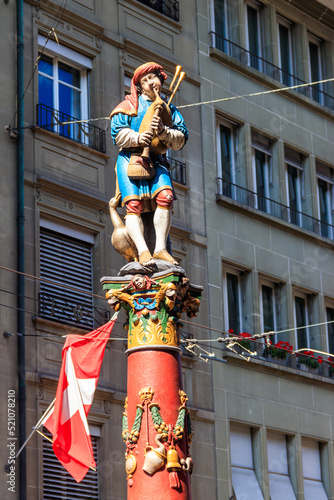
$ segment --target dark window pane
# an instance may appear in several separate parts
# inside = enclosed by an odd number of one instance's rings
[[[240,306],[239,301],[239,295],[238,276],[230,273],[226,273],[227,290],[228,312],[228,323],[229,329],[232,329],[236,334],[240,332],[240,323],[239,310]]]
[[[73,89],[64,85],[60,84],[59,87],[59,111],[67,114],[77,119],[81,118],[80,117],[80,92]]]
[[[262,296],[263,318],[263,322],[264,332],[274,331],[275,327],[274,320],[274,311],[273,296],[273,292],[272,288],[264,285],[262,287]]]
[[[52,108],[53,106],[53,82],[54,81],[49,78],[39,75],[39,103],[42,104],[46,105]]]
[[[305,300],[301,297],[295,297],[296,320],[296,328],[306,326],[306,307]],[[307,328],[300,328],[297,332],[297,340],[298,346],[297,344],[298,349],[308,347],[307,336]]]
[[[291,73],[290,49],[289,30],[286,26],[279,25],[279,37],[280,47],[281,69],[283,70],[282,77],[282,82],[286,85],[290,85],[290,76],[286,73]]]
[[[221,156],[221,165],[222,177],[223,181],[228,181],[223,183],[224,189],[223,195],[231,197],[231,186],[227,183],[232,182],[231,173],[232,166],[231,149],[231,144],[232,138],[231,133],[231,129],[220,124],[220,134]]]
[[[220,36],[216,36],[216,48],[225,52],[226,47],[225,46],[226,42],[219,37],[226,38],[225,27],[225,15],[224,0],[215,0],[214,5],[215,27],[215,33]]]
[[[38,65],[38,71],[50,76],[53,76],[53,60],[52,58],[45,55],[42,55],[40,58]]]
[[[59,80],[65,83],[67,83],[74,86],[78,88],[80,88],[80,71],[77,69],[71,67],[61,62],[59,62],[58,69],[58,74]]]
[[[249,48],[250,53],[250,65],[256,69],[259,69],[259,59],[255,56],[259,56],[259,36],[258,15],[258,11],[254,8],[248,5],[247,8],[248,33]]]
[[[321,65],[319,55],[319,46],[311,42],[309,42],[310,66],[310,73],[312,82],[321,80],[321,69],[320,71]],[[312,85],[311,92],[312,99],[320,103],[321,95],[318,91],[321,90],[321,84],[315,84],[317,85]]]
[[[327,326],[329,352],[334,355],[334,323],[329,323]],[[332,308],[327,308],[327,322],[334,321],[334,309]]]

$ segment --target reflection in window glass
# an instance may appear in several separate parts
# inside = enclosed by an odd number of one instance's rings
[[[239,279],[238,275],[226,272],[226,277],[227,297],[228,307],[228,329],[232,329],[236,333],[241,333],[240,314],[239,287]]]
[[[306,301],[303,297],[295,296],[295,311],[296,327],[300,329],[296,330],[297,339],[297,343],[298,349],[308,347],[308,334],[306,325],[308,324],[307,312]],[[299,328],[304,326],[306,328]]]

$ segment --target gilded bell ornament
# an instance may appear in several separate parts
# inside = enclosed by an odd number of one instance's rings
[[[180,466],[178,454],[175,448],[170,448],[167,453],[167,465],[166,467],[169,472],[176,471],[180,470],[181,468],[181,464]]]

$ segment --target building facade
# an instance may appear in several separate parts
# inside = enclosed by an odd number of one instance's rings
[[[241,0],[158,1],[142,0],[69,0],[62,2],[28,0],[24,4],[24,130],[16,130],[16,16],[14,2],[3,3],[0,23],[3,45],[0,106],[3,123],[1,138],[1,213],[2,217],[1,276],[1,315],[5,334],[1,339],[1,420],[7,423],[9,390],[18,393],[17,259],[16,154],[17,133],[24,133],[25,279],[25,366],[27,435],[54,398],[65,334],[89,332],[111,317],[99,283],[102,276],[116,276],[124,262],[109,243],[112,230],[107,201],[115,194],[114,164],[118,153],[110,138],[109,113],[127,92],[134,68],[151,59],[162,64],[171,79],[177,63],[188,73],[173,102],[181,109],[189,130],[188,144],[170,158],[176,195],[171,233],[173,252],[193,283],[204,286],[199,316],[190,323],[184,322],[182,338],[202,341],[203,352],[216,355],[212,361],[199,360],[199,347],[182,354],[182,372],[194,429],[191,451],[195,465],[192,481],[193,499],[334,499],[333,406],[331,402],[333,366],[327,356],[316,352],[334,353],[334,304],[333,271],[334,95],[332,79],[334,62],[334,10],[325,1]],[[77,486],[57,463],[47,440],[36,433],[27,445],[27,499],[67,498],[126,499],[126,486],[121,422],[126,390],[126,335],[120,315],[113,332],[118,339],[108,345],[89,421],[98,473],[90,471],[84,481]],[[249,341],[247,335],[273,331],[272,343],[286,342],[283,350],[266,347],[263,338]],[[5,498],[20,498],[17,469],[15,493],[9,490],[7,473],[2,474],[1,487]],[[235,334],[246,333],[235,346],[213,342],[229,330]],[[1,462],[8,463],[8,429],[1,433]],[[315,352],[315,358],[293,354],[290,347]],[[16,404],[16,429],[21,412]]]
[[[243,350],[245,359],[228,349],[215,351],[226,363],[213,362],[213,396],[214,400],[217,485],[217,498],[273,499],[290,498],[304,499],[333,498],[333,413],[330,401],[332,369],[325,354],[317,362],[318,351],[332,352],[332,321],[333,295],[332,277],[333,247],[332,225],[333,133],[333,81],[310,86],[306,83],[331,79],[333,75],[333,12],[328,5],[319,2],[253,1],[214,1],[200,3],[198,19],[199,49],[202,101],[217,101],[202,105],[203,149],[206,221],[208,244],[208,301],[211,328],[251,333],[278,332],[270,341],[294,351],[300,349],[314,350],[314,360],[293,354],[281,355],[282,351],[264,346],[263,339],[256,343],[242,342],[242,348],[234,346],[235,351]],[[247,358],[248,351],[256,352],[256,356]]]

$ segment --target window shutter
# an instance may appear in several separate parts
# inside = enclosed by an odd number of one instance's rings
[[[51,442],[43,438],[43,500],[54,500],[58,499],[65,500],[98,500],[99,496],[98,472],[89,469],[86,475],[80,483],[77,483],[72,477],[64,468],[58,460],[53,451]],[[98,438],[91,436],[94,459],[98,467]],[[51,439],[51,434],[44,427],[43,433]]]
[[[92,293],[92,248],[90,244],[65,235],[41,228],[40,239],[40,278],[52,281],[51,283],[41,280],[40,289],[40,315],[46,317],[55,319],[64,322],[77,324],[90,327],[94,327],[93,302],[93,296],[71,290],[67,286],[73,287],[84,292]]]

